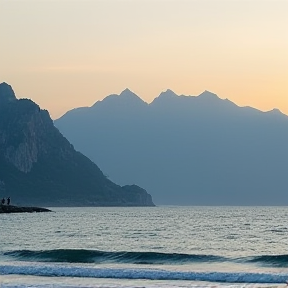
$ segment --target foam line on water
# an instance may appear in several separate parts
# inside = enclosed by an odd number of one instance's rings
[[[158,269],[143,269],[135,268],[137,269],[111,268],[95,268],[55,265],[35,265],[37,266],[30,265],[26,266],[8,265],[0,265],[0,275],[27,275],[42,276],[65,277],[82,277],[97,278],[132,279],[163,280],[179,280],[202,281],[214,282],[235,283],[285,283],[288,278],[288,273],[243,273],[209,272],[196,272],[170,271]]]
[[[179,285],[175,284],[168,283],[170,284],[164,283],[156,283],[150,284],[146,283],[145,285],[141,284],[141,285],[136,284],[132,285],[110,284],[105,284],[93,285],[95,284],[88,285],[76,284],[70,285],[58,283],[48,284],[18,284],[20,283],[1,284],[0,288],[59,288],[141,288],[198,288],[284,288],[283,284],[281,285],[275,285],[243,284],[239,285],[231,284],[202,284],[194,283],[192,285],[190,281],[186,286],[183,282]]]

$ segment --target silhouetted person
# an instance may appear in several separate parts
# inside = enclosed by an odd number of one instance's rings
[[[3,206],[5,203],[5,198],[2,198],[1,203]]]
[[[7,205],[10,205],[10,201],[11,201],[9,196],[7,199]],[[5,199],[4,198],[4,200],[5,200]]]

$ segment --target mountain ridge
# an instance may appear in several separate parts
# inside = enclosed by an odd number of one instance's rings
[[[198,95],[185,95],[183,94],[179,95],[169,88],[162,92],[149,103],[144,101],[143,99],[129,89],[129,88],[125,88],[123,91],[118,94],[111,94],[105,97],[101,100],[96,101],[95,103],[90,106],[77,107],[67,111],[61,116],[52,121],[58,121],[68,113],[72,112],[72,113],[85,110],[88,110],[93,107],[96,108],[100,103],[104,103],[108,100],[117,100],[115,99],[122,101],[121,96],[125,95],[127,92],[132,94],[137,97],[134,99],[140,99],[139,103],[141,102],[146,106],[150,106],[161,99],[167,99],[184,98],[190,101],[191,99],[198,100],[202,100],[206,99],[207,100],[211,99],[218,100],[222,103],[228,103],[231,105],[237,106],[238,108],[251,109],[258,111],[262,113],[267,113],[272,112],[277,114],[281,114],[288,117],[285,113],[284,113],[278,108],[274,108],[267,111],[263,111],[257,108],[249,106],[240,106],[228,99],[222,99],[216,94],[208,90],[204,90],[203,92]]]
[[[140,109],[122,103],[122,109],[118,109],[115,102],[111,102],[107,110],[99,106],[97,111],[89,111],[89,118],[86,113],[63,116],[54,122],[59,129],[80,151],[93,160],[97,160],[111,179],[120,185],[132,179],[152,192],[154,201],[158,204],[177,205],[282,205],[286,204],[285,192],[288,188],[288,181],[285,173],[288,169],[288,116],[280,112],[268,113],[249,107],[240,107],[229,100],[219,98],[216,94],[206,91],[201,97],[195,96],[175,96],[168,90],[172,97],[158,98],[157,102],[153,101]],[[118,163],[126,163],[123,167]]]

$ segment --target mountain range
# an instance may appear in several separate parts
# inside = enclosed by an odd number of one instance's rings
[[[55,127],[47,111],[42,109],[30,99],[17,99],[11,86],[4,82],[0,86],[0,197],[11,197],[13,204],[23,205],[58,206],[154,206],[151,195],[137,185],[126,185],[120,186],[114,183],[105,176],[97,165],[85,156],[75,150],[73,146]]]
[[[149,104],[128,89],[119,94],[110,95],[92,106],[72,109],[53,123],[74,146],[78,150],[100,166],[106,176],[119,185],[135,182],[151,193],[156,204],[171,205],[287,205],[288,177],[288,117],[276,109],[268,112],[263,112],[250,107],[240,107],[227,99],[220,99],[216,94],[206,91],[197,96],[179,96],[170,90],[163,92]]]

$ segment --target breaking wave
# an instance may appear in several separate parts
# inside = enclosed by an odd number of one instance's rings
[[[57,265],[30,265],[26,266],[12,265],[0,265],[0,275],[25,275],[42,276],[65,277],[78,277],[101,278],[124,279],[135,279],[158,280],[179,280],[202,281],[230,283],[284,283],[288,277],[288,274],[258,273],[253,273],[207,272],[194,272],[172,271],[157,269],[141,269],[137,268],[133,269],[121,268],[100,268],[67,266]]]

